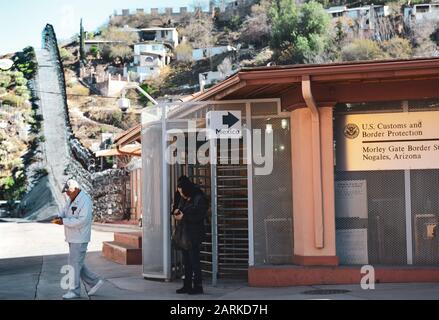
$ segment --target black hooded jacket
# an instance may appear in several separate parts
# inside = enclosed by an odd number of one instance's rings
[[[196,191],[194,195],[190,200],[185,200],[181,196],[177,207],[183,214],[183,219],[179,223],[183,223],[183,224],[187,231],[191,242],[194,244],[200,244],[203,240],[205,236],[205,219],[207,215],[208,209],[208,202],[206,197],[203,191],[198,187],[196,187]]]

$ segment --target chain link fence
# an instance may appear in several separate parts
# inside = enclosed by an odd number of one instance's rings
[[[439,264],[439,236],[436,232],[436,227],[439,221],[439,170],[423,170],[341,171],[335,170],[336,216],[336,226],[337,254],[340,258],[342,264],[362,264],[403,265],[409,264],[424,265]],[[439,110],[439,102],[430,100],[417,101],[349,104],[338,104],[335,109],[335,121],[340,117],[347,114],[388,113],[402,112],[405,105],[408,112],[434,111]],[[365,208],[367,216],[347,217],[340,217],[340,213],[343,209],[343,198],[345,191],[342,187],[347,184],[364,189],[363,195],[364,205],[360,195],[356,200],[356,209],[359,213]],[[357,254],[356,259],[345,260],[346,238],[347,233],[356,242]]]

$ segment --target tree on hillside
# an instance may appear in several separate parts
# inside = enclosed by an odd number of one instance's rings
[[[413,50],[409,40],[403,38],[397,37],[392,38],[392,39],[385,41],[381,44],[381,46],[384,51],[390,58],[399,59],[408,59],[412,56],[412,52]]]
[[[321,4],[313,1],[304,4],[300,7],[297,7],[294,0],[276,0],[272,5],[270,12],[272,23],[272,37],[270,42],[270,46],[274,52],[274,59],[281,64],[309,63],[314,61],[315,57],[322,53],[328,38],[329,16],[324,10]]]
[[[321,63],[325,63],[339,61],[341,60],[341,54],[342,50],[347,43],[349,43],[348,35],[349,31],[349,27],[344,22],[341,18],[332,23],[329,29],[329,39],[325,47],[324,51],[318,58],[316,62]]]
[[[432,55],[434,51],[438,49],[438,45],[435,38],[439,25],[436,21],[425,20],[414,25],[411,36],[411,41],[414,47],[414,55],[417,57],[427,57]]]
[[[210,17],[199,15],[195,15],[197,16],[192,17],[188,26],[182,30],[182,34],[191,43],[194,48],[201,48],[203,49],[211,47],[215,44],[216,40],[213,36],[213,26],[214,26],[212,18]]]
[[[74,57],[72,53],[65,48],[64,47],[60,47],[59,49],[60,55],[62,62],[66,62],[74,59]]]
[[[81,61],[85,60],[86,55],[85,54],[85,33],[84,31],[82,18],[81,17],[80,24],[80,32],[79,36],[80,46],[80,59]]]
[[[125,30],[121,28],[112,27],[108,27],[103,29],[101,35],[102,39],[113,41],[118,43],[110,45],[105,46],[102,53],[103,57],[113,59],[120,58],[125,62],[131,60],[133,56],[133,51],[131,47],[133,44],[139,41],[139,36],[137,32],[133,32]]]
[[[213,28],[214,26],[212,18],[199,13],[192,17],[190,22],[188,26],[182,30],[182,34],[191,45],[195,48],[204,49],[208,51],[215,45],[216,39],[213,35]],[[211,70],[212,68],[212,60],[210,56]]]
[[[251,11],[252,11],[251,15],[247,17],[243,23],[241,30],[241,41],[251,44],[254,44],[260,46],[264,46],[268,43],[270,36],[270,31],[271,27],[269,21],[268,12],[271,5],[271,2],[267,0],[263,0],[258,4],[252,5]]]
[[[35,54],[34,48],[30,46],[27,47],[22,50],[24,51],[19,52],[13,57],[15,68],[24,74],[25,78],[29,80],[33,78],[35,76],[38,66],[38,65]]]
[[[193,60],[192,52],[193,50],[192,46],[186,41],[185,41],[181,43],[180,43],[175,50],[176,56],[177,56],[177,60],[181,61],[190,62]]]
[[[137,32],[128,31],[123,29],[124,28],[120,28],[109,26],[111,27],[105,28],[103,29],[101,33],[101,37],[106,40],[122,42],[128,45],[131,45],[139,41],[139,36]]]

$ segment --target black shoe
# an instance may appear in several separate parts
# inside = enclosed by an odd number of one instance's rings
[[[195,286],[194,288],[190,289],[188,293],[191,295],[203,294],[204,293],[203,288],[202,286]]]
[[[181,288],[176,290],[177,295],[178,294],[182,294],[189,293],[192,289],[192,288],[184,286]]]

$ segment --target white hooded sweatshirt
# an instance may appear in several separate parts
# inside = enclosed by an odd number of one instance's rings
[[[63,220],[65,231],[65,241],[69,243],[86,243],[90,242],[91,234],[93,203],[90,196],[84,191],[82,189],[76,198],[73,202],[69,201],[63,210],[59,215]]]

